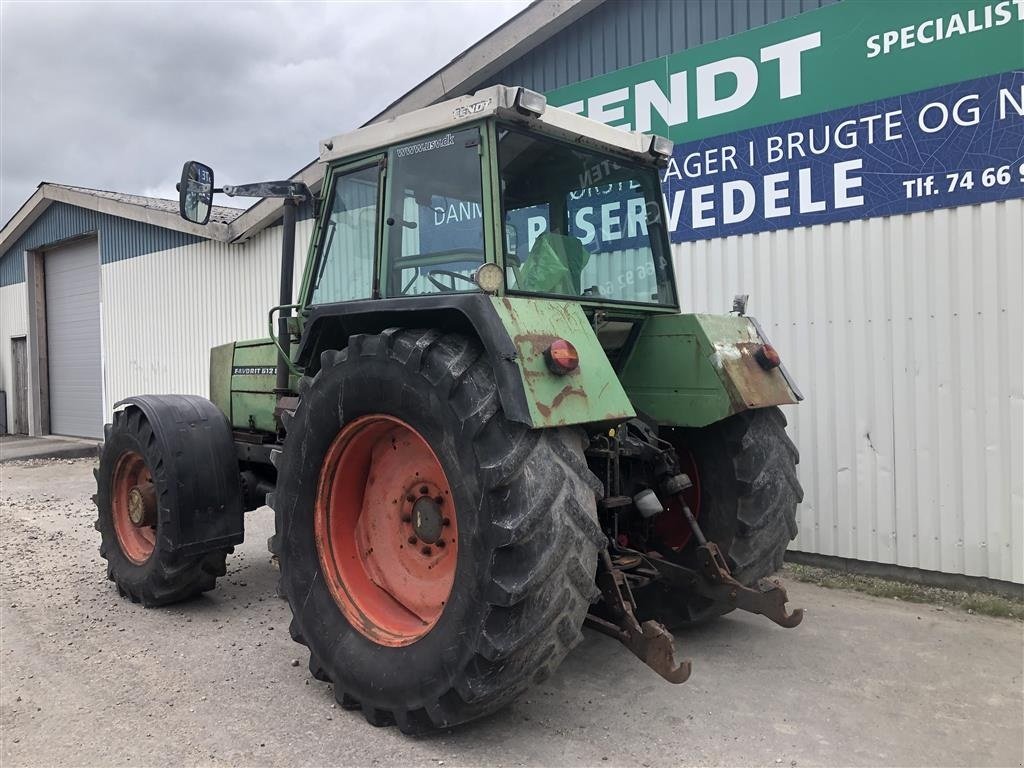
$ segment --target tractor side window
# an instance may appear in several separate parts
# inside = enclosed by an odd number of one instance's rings
[[[474,272],[484,260],[482,177],[479,128],[471,128],[426,137],[392,149],[389,160],[390,208],[385,223],[389,230],[386,286],[386,295],[391,297],[479,290],[473,279]]]
[[[311,304],[325,304],[371,297],[376,246],[379,167],[375,164],[335,178],[330,211],[322,231],[311,300]]]

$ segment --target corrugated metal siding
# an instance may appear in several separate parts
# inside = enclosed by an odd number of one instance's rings
[[[1024,288],[1021,245],[1024,240],[1024,200],[1011,201],[683,244],[674,247],[684,311],[726,312],[735,293],[751,293],[750,313],[759,318],[808,398],[802,405],[788,409],[791,432],[801,451],[800,475],[806,491],[795,550],[1024,583]]]
[[[707,43],[788,17],[834,3],[838,0],[702,0],[644,0],[640,1],[608,0],[606,2],[496,74],[480,87],[499,83],[524,86],[541,92],[545,92],[649,60]]]
[[[23,252],[44,247],[87,234],[99,233],[101,263],[109,263],[149,253],[171,249],[203,240],[196,236],[55,201],[39,217],[32,225],[0,258],[0,286],[25,280]]]
[[[101,268],[101,292],[104,341],[105,408],[108,414],[113,404],[128,395],[144,393],[175,393],[209,395],[209,348],[227,342],[268,336],[267,311],[278,303],[281,227],[277,226],[264,231],[242,246],[209,241],[104,264]],[[308,219],[297,224],[295,284],[297,294],[314,221]]]
[[[27,335],[27,301],[26,284],[22,283],[0,286],[0,388],[7,393],[7,420],[8,428],[13,428],[14,418],[12,357],[11,352],[11,338]]]
[[[648,303],[657,295],[658,289],[653,256],[649,247],[600,252],[592,255],[580,275],[581,288],[585,290],[596,287],[600,295],[618,300],[635,302]]]
[[[23,252],[17,251],[11,249],[0,256],[0,287],[8,286],[25,281],[25,265]]]
[[[45,282],[46,342],[49,389],[49,427],[52,434],[102,438],[104,419],[102,384],[102,368],[100,310],[100,267],[96,239],[81,239],[45,254]]]

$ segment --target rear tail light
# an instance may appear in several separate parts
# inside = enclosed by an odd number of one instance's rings
[[[550,371],[558,375],[565,375],[577,369],[579,365],[579,357],[576,348],[568,341],[564,339],[555,339],[545,352],[545,360]]]
[[[763,344],[755,353],[755,358],[760,365],[764,370],[769,371],[781,365],[781,359],[778,353],[771,344]]]

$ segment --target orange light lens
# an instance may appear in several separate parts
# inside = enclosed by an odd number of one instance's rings
[[[781,365],[781,359],[779,354],[771,344],[764,344],[755,352],[755,357],[763,369],[767,370],[771,370]]]
[[[545,357],[549,368],[555,374],[562,375],[570,373],[579,367],[579,358],[577,350],[569,341],[562,339],[555,339],[545,353]]]

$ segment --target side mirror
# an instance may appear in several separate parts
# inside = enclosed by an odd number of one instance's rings
[[[182,218],[193,223],[204,225],[209,221],[212,205],[212,200],[214,188],[214,172],[209,166],[195,161],[188,161],[183,166],[181,180],[178,185],[179,197],[179,212]]]

